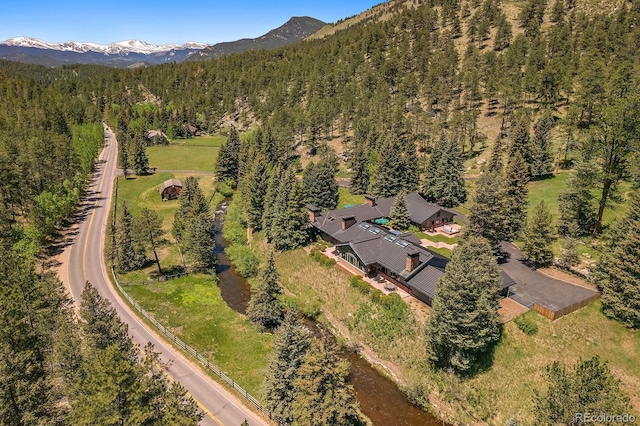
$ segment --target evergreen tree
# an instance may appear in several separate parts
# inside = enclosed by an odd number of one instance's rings
[[[303,245],[308,240],[308,217],[304,210],[305,200],[302,185],[295,177],[292,171],[288,170],[285,175],[279,186],[278,193],[273,207],[274,211],[270,234],[270,239],[274,244],[277,250],[289,250]]]
[[[122,169],[126,181],[127,178],[128,180],[129,170],[131,166],[129,158],[128,150],[125,143],[123,142],[119,144],[119,153],[120,165]]]
[[[497,26],[498,26],[494,41],[494,50],[499,51],[506,49],[510,45],[513,34],[511,25],[504,13],[503,12],[500,16]]]
[[[492,171],[496,173],[502,173],[503,169],[503,150],[502,139],[499,135],[493,147],[492,153],[489,161],[487,164],[487,170]]]
[[[483,237],[487,239],[491,245],[494,254],[501,253],[500,242],[508,238],[507,231],[507,219],[506,215],[508,210],[506,204],[505,193],[500,181],[501,175],[489,171],[484,173],[478,181],[475,194],[473,198],[469,216],[469,234],[473,236]]]
[[[491,254],[491,247],[486,239],[470,236],[454,249],[451,261],[447,264],[445,274],[439,281],[427,328],[427,348],[429,360],[438,368],[451,368],[458,373],[467,373],[477,367],[483,356],[500,338],[501,330],[501,322],[498,314],[501,277],[495,257]]]
[[[267,240],[271,241],[272,237],[272,226],[274,217],[277,213],[276,200],[279,195],[279,189],[283,179],[284,173],[279,166],[275,166],[270,172],[264,199],[264,208],[262,216],[262,229],[264,230]],[[280,205],[281,210],[284,208]]]
[[[378,197],[388,197],[396,195],[402,189],[406,179],[403,175],[404,169],[404,165],[402,157],[402,150],[396,139],[387,138],[381,145],[371,187],[371,192]]]
[[[351,166],[352,174],[350,192],[353,194],[362,194],[366,193],[370,182],[368,157],[362,142],[356,144],[354,149],[351,153]]]
[[[141,176],[148,174],[149,162],[148,157],[146,151],[146,147],[144,143],[137,139],[134,143],[134,152],[133,167],[136,175]]]
[[[431,192],[432,196],[439,205],[450,208],[463,204],[467,198],[467,193],[462,175],[464,171],[464,163],[458,145],[455,141],[450,141],[447,145],[446,153],[440,157],[440,163],[437,168],[436,176],[434,177]]]
[[[157,249],[162,241],[165,233],[162,227],[162,220],[157,212],[145,207],[144,207],[139,216],[134,219],[134,231],[136,235],[136,239],[141,247],[152,250],[155,258],[159,274],[162,275],[162,270],[157,253]]]
[[[338,186],[335,177],[335,169],[328,161],[322,160],[316,165],[310,163],[304,171],[303,176],[304,191],[306,198],[306,202],[313,204],[320,208],[333,209],[337,207],[339,197]]]
[[[411,193],[417,191],[420,183],[420,168],[416,150],[415,142],[411,140],[405,141],[405,146],[403,158],[403,169],[402,173],[404,180],[402,187],[406,192]]]
[[[296,390],[296,398],[292,405],[292,415],[296,425],[315,425],[338,426],[359,425],[363,423],[358,411],[358,405],[350,385],[346,384],[347,366],[339,359],[336,346],[325,337],[313,342],[303,362],[298,371],[298,375],[294,382]]]
[[[619,320],[628,327],[636,329],[640,328],[640,266],[638,262],[640,258],[640,196],[638,192],[634,192],[631,196],[627,212],[622,220],[616,222],[616,226],[612,228],[610,238],[599,260],[594,276],[596,282],[602,293],[603,312],[609,317]]]
[[[221,145],[215,166],[215,175],[218,182],[232,181],[234,185],[238,183],[239,165],[239,156],[241,145],[239,134],[233,125],[230,129],[229,134],[225,143]]]
[[[407,230],[411,224],[411,221],[405,200],[406,192],[403,190],[401,190],[396,197],[392,205],[389,217],[394,228],[401,230]]]
[[[439,178],[438,173],[442,163],[442,159],[446,154],[448,143],[445,135],[442,134],[437,145],[433,149],[425,171],[425,177],[421,184],[420,191],[421,196],[430,202],[436,202],[438,194],[438,186]]]
[[[558,199],[559,205],[558,207],[559,211],[558,230],[561,235],[568,236],[575,238],[589,234],[595,225],[596,216],[594,208],[592,204],[593,198],[591,191],[593,168],[588,164],[581,164],[577,166],[576,173],[569,177],[566,189],[561,193]]]
[[[202,214],[210,216],[210,208],[196,178],[192,176],[188,176],[183,183],[183,189],[180,194],[179,199],[179,205],[178,209],[174,215],[174,220],[172,228],[172,235],[179,241],[183,239],[185,230],[188,225],[190,219]]]
[[[128,355],[131,359],[135,359],[135,349],[128,335],[128,326],[119,319],[116,311],[108,300],[101,297],[96,288],[91,283],[86,282],[81,298],[81,303],[79,312],[80,324],[84,340],[92,349],[101,350],[113,345],[117,346],[120,352]]]
[[[280,276],[276,269],[274,252],[271,250],[267,263],[262,271],[254,288],[252,294],[247,310],[247,315],[250,320],[262,327],[269,329],[273,329],[279,325],[283,316],[283,308],[279,298],[282,294],[282,290],[279,285]]]
[[[259,153],[252,164],[243,181],[241,190],[242,198],[244,205],[245,215],[248,227],[257,230],[262,229],[262,220],[263,214],[266,208],[265,201],[265,197],[267,190],[267,184],[268,178],[266,165],[264,161],[264,157]]]
[[[528,192],[527,185],[529,178],[526,163],[518,150],[514,156],[510,158],[505,173],[505,180],[504,184],[505,196],[505,207],[507,210],[505,213],[505,233],[510,240],[514,240],[518,238],[520,232],[524,227],[528,205]]]
[[[553,118],[550,113],[544,113],[540,119],[534,124],[534,136],[531,145],[531,154],[530,175],[532,179],[538,179],[552,174],[553,170],[553,158],[551,153],[550,132],[554,125]]]
[[[620,388],[620,381],[614,378],[605,362],[600,361],[599,356],[586,360],[581,360],[572,368],[568,369],[563,367],[556,361],[547,367],[543,377],[547,387],[545,392],[534,391],[534,402],[536,417],[535,424],[552,426],[560,424],[573,425],[585,424],[584,420],[577,417],[577,413],[588,413],[594,415],[598,415],[602,413],[615,414],[630,413],[629,399]]]
[[[532,162],[532,153],[530,136],[529,131],[529,121],[526,115],[522,114],[517,120],[513,128],[511,136],[511,146],[509,152],[509,157],[513,157],[516,152],[520,152],[527,165],[528,171],[530,173],[529,169]]]
[[[262,392],[264,396],[265,406],[275,418],[279,418],[292,425],[293,419],[291,409],[296,395],[294,381],[298,376],[298,372],[310,347],[311,341],[308,331],[300,325],[292,312],[288,312],[285,316],[283,322],[276,330],[273,342],[273,348],[268,357],[269,363],[264,381],[262,385]]]
[[[117,230],[117,267],[120,272],[129,272],[141,267],[145,260],[144,255],[137,250],[134,244],[133,235],[133,218],[124,201],[122,205],[119,223]]]
[[[545,266],[550,264],[553,259],[553,254],[552,245],[556,238],[552,223],[553,218],[543,199],[535,208],[527,222],[523,237],[523,252],[532,263],[537,266]]]
[[[190,271],[196,273],[211,273],[214,271],[217,261],[214,251],[215,245],[213,238],[211,218],[207,213],[201,213],[190,217],[186,230],[184,240],[184,249],[189,265]]]

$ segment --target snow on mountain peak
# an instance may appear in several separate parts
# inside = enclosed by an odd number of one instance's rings
[[[0,43],[11,46],[26,47],[64,51],[71,51],[79,53],[84,53],[90,51],[98,52],[106,54],[116,54],[139,53],[148,54],[166,52],[173,50],[201,49],[209,45],[205,43],[189,42],[182,45],[178,44],[153,45],[144,41],[136,40],[128,40],[112,43],[108,45],[103,45],[95,43],[91,43],[68,41],[63,43],[55,44],[29,37],[15,37]]]

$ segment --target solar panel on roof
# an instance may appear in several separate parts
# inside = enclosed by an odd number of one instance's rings
[[[360,223],[359,226],[364,229],[367,229],[371,227],[372,226],[366,223]]]
[[[395,244],[401,247],[405,248],[407,247],[409,243],[408,242],[401,239],[402,240],[398,240]]]
[[[374,234],[378,234],[382,231],[380,229],[376,228],[370,228],[369,231],[370,232]]]
[[[391,242],[395,241],[397,238],[394,236],[390,234],[389,234],[385,236],[384,239]]]

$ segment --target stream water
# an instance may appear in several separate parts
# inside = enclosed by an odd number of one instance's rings
[[[407,401],[406,397],[392,381],[383,376],[363,358],[351,349],[343,348],[340,354],[349,360],[350,366],[347,381],[353,387],[362,411],[375,425],[420,426],[441,426],[447,424]],[[234,311],[245,314],[251,294],[248,282],[238,273],[225,252],[228,242],[223,238],[221,230],[223,225],[224,215],[220,212],[226,212],[229,200],[225,200],[216,207],[216,216],[214,221],[216,246],[215,251],[218,261],[216,270],[223,299]],[[303,322],[310,331],[317,335],[321,333],[322,325],[310,318],[304,318]]]

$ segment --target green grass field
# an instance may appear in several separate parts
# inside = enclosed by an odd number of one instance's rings
[[[182,263],[178,248],[170,233],[175,212],[179,205],[178,200],[162,201],[158,189],[161,183],[165,180],[173,177],[183,180],[188,176],[184,174],[157,173],[151,175],[131,178],[125,180],[123,176],[118,178],[118,190],[117,199],[119,210],[124,200],[127,204],[128,208],[133,216],[137,216],[144,207],[157,211],[163,222],[163,228],[166,232],[164,244],[159,247],[158,251],[161,267],[166,271],[181,265]],[[156,273],[158,267],[153,263],[142,269],[118,276],[125,282],[135,283],[147,281],[151,275]],[[218,193],[214,193],[215,182],[212,176],[196,176],[199,180],[199,184],[207,200],[213,196],[210,205],[212,209],[223,197]],[[154,253],[147,253],[148,258],[152,257]]]
[[[350,204],[355,205],[362,204],[364,200],[363,195],[354,195],[349,192],[349,188],[339,187],[339,197],[338,208],[342,208],[346,205]]]
[[[193,275],[170,281],[140,285],[127,286],[126,290],[142,307],[153,315],[157,320],[221,369],[230,377],[255,397],[259,397],[259,390],[267,363],[266,357],[271,349],[272,334],[260,333],[245,316],[237,313],[227,306],[222,297],[214,279],[201,275]]]
[[[421,239],[427,239],[433,242],[441,242],[449,244],[456,244],[460,241],[458,236],[448,237],[445,236],[440,234],[431,235],[423,232],[417,232],[416,235]]]
[[[556,219],[558,216],[558,197],[563,192],[566,187],[570,173],[560,173],[546,179],[529,183],[528,186],[529,193],[528,200],[529,207],[528,209],[530,214],[538,203],[543,200]]]
[[[171,140],[170,145],[148,147],[147,151],[150,167],[154,167],[160,170],[188,170],[213,172],[215,163],[220,147],[225,141],[226,137],[222,135],[215,135],[213,136]]]

